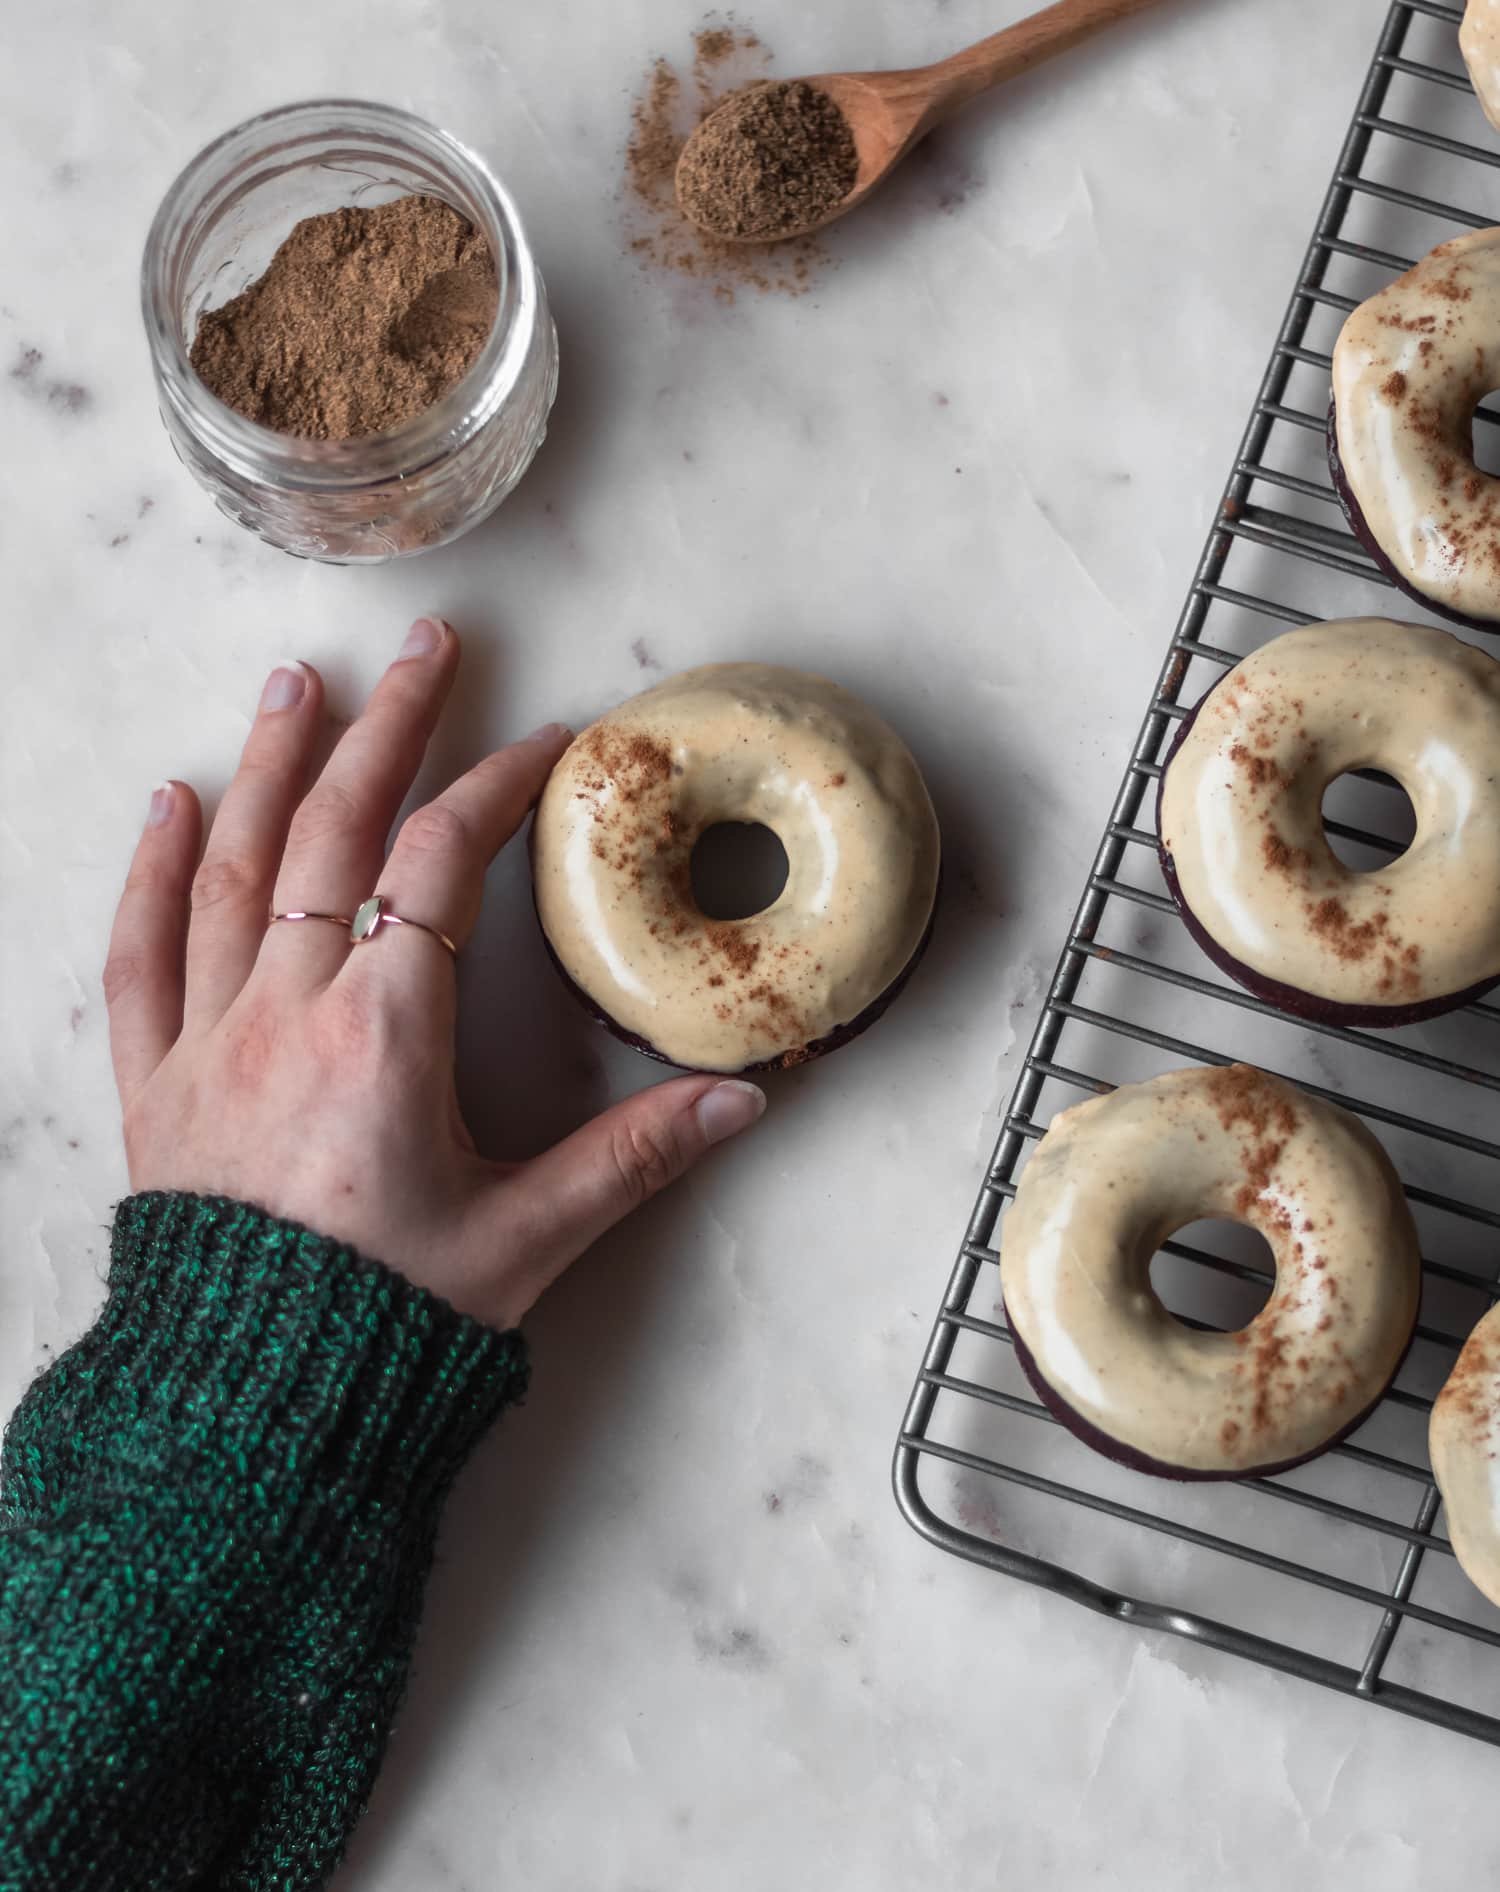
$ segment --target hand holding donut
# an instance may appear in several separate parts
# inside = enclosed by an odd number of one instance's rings
[[[385,842],[457,674],[459,640],[444,623],[421,619],[314,783],[310,764],[323,709],[323,682],[309,665],[281,666],[269,677],[239,765],[200,856],[203,822],[197,796],[183,783],[157,789],[114,924],[104,980],[132,1188],[232,1196],[351,1244],[489,1324],[512,1326],[576,1256],[627,1212],[761,1115],[765,1098],[754,1085],[699,1076],[679,1078],[622,1102],[542,1156],[518,1165],[481,1158],[462,1121],[454,1083],[455,978],[452,951],[463,948],[478,918],[486,867],[522,824],[570,736],[556,724],[491,755],[404,823],[387,860]],[[389,921],[355,944],[348,923],[377,889]],[[267,926],[269,913],[321,916]]]

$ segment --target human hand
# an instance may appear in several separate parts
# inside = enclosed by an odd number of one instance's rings
[[[378,886],[394,912],[430,923],[463,948],[479,916],[486,866],[519,829],[571,735],[555,724],[492,754],[403,824],[387,861],[386,839],[457,673],[459,640],[445,624],[421,619],[311,788],[312,755],[323,712],[323,682],[309,665],[281,666],[268,679],[242,757],[201,853],[203,815],[192,788],[171,782],[156,790],[114,923],[104,981],[132,1187],[231,1196],[351,1244],[497,1328],[513,1325],[566,1266],[621,1217],[761,1114],[765,1098],[754,1085],[704,1076],[681,1077],[626,1099],[540,1157],[516,1165],[481,1158],[463,1122],[454,1085],[455,967],[440,942],[414,927],[385,927],[357,948],[344,928],[312,920],[266,926],[270,910],[350,914]]]

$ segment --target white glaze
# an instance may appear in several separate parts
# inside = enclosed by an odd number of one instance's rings
[[[1165,772],[1160,827],[1186,907],[1220,946],[1259,974],[1341,1005],[1406,1007],[1457,994],[1500,973],[1500,663],[1443,631],[1381,619],[1353,619],[1308,626],[1283,634],[1244,659],[1212,690]],[[1417,827],[1409,850],[1378,871],[1358,873],[1337,859],[1322,833],[1321,802],[1326,785],[1343,773],[1368,765],[1399,780],[1413,803]]]
[[[533,844],[537,906],[549,942],[568,975],[612,1019],[682,1066],[726,1072],[799,1053],[865,1011],[903,971],[923,940],[936,893],[940,841],[930,799],[906,744],[868,706],[828,680],[776,666],[743,663],[704,666],[677,676],[625,703],[582,733],[557,766],[538,809]],[[725,822],[763,823],[780,837],[790,867],[784,889],[770,907],[746,920],[710,922],[693,905],[687,875],[693,845],[708,827]]]
[[[1348,315],[1334,349],[1332,375],[1338,450],[1344,474],[1370,532],[1401,577],[1425,599],[1469,617],[1489,619],[1500,615],[1500,481],[1475,465],[1472,448],[1473,414],[1480,401],[1500,384],[1500,229],[1491,228],[1448,240]]]
[[[1493,1602],[1500,1606],[1500,1307],[1492,1308],[1471,1333],[1433,1407],[1429,1425],[1429,1449],[1435,1479],[1442,1494],[1450,1542],[1468,1578]]]
[[[1459,43],[1476,96],[1491,124],[1500,130],[1500,0],[1469,0],[1459,31]]]
[[[1353,1421],[1384,1390],[1410,1338],[1419,1293],[1417,1236],[1397,1177],[1379,1144],[1354,1117],[1250,1066],[1181,1070],[1089,1100],[1057,1116],[1026,1167],[1003,1226],[1001,1274],[1006,1313],[1046,1381],[1073,1410],[1126,1448],[1160,1463],[1201,1473],[1236,1476],[1315,1452]],[[1149,1264],[1162,1242],[1191,1221],[1227,1217],[1260,1230],[1272,1249],[1278,1273],[1271,1298],[1246,1328],[1231,1334],[1192,1331],[1169,1314],[1150,1287]]]

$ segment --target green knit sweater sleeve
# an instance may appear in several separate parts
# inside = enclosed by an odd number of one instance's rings
[[[227,1200],[155,1193],[125,1200],[115,1219],[107,1300],[96,1324],[29,1389],[6,1431],[0,1478],[0,1892],[161,1892],[312,1888],[326,1883],[369,1793],[403,1686],[440,1508],[458,1467],[499,1410],[523,1394],[528,1370],[521,1336],[490,1330],[346,1247]]]

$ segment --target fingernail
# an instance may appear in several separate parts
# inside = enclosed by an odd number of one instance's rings
[[[766,1107],[766,1095],[754,1084],[738,1080],[727,1080],[716,1085],[697,1100],[695,1110],[706,1141],[711,1145],[726,1140],[749,1127],[761,1117]]]
[[[424,616],[413,623],[398,654],[396,661],[402,661],[431,655],[440,647],[446,634],[446,625],[440,620]]]
[[[164,781],[155,787],[152,793],[146,825],[150,827],[158,827],[165,824],[171,816],[175,798],[175,785],[169,781]]]
[[[298,660],[285,660],[277,665],[268,678],[262,692],[259,707],[262,712],[286,711],[300,703],[306,692],[308,679],[305,667]]]
[[[573,740],[573,731],[566,725],[557,721],[539,726],[522,739],[524,742],[548,744]]]

